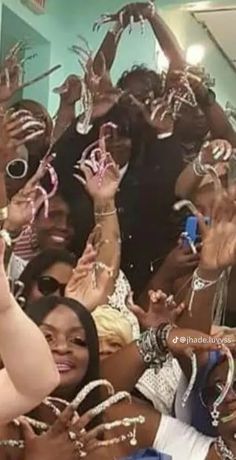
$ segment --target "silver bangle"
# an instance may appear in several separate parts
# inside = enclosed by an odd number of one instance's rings
[[[199,156],[194,160],[192,164],[193,170],[196,176],[202,177],[206,175],[208,172],[206,167],[202,164],[201,160],[201,156],[199,153]]]
[[[163,326],[163,324],[158,328],[151,328],[146,331],[140,335],[140,337],[136,340],[136,344],[140,354],[142,357],[147,367],[155,369],[156,371],[159,370],[166,361],[169,353],[166,344],[167,336],[172,328],[173,326],[165,323]]]
[[[213,280],[208,280],[201,278],[198,274],[198,269],[196,269],[193,274],[191,286],[192,291],[191,294],[189,302],[188,310],[191,315],[193,301],[195,294],[195,293],[200,291],[211,287],[218,282],[219,278],[219,276],[217,279]]]

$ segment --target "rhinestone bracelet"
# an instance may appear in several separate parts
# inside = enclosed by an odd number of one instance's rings
[[[225,460],[236,460],[236,458],[233,453],[226,445],[221,436],[216,439],[215,445],[215,449],[217,454],[220,459]]]
[[[169,335],[170,331],[177,326],[167,323],[162,323],[158,328],[156,332],[156,336],[160,351],[163,353],[168,353],[168,347],[167,342]]]

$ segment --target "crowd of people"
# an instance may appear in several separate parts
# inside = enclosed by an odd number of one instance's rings
[[[151,1],[144,3],[132,3],[111,14],[102,15],[94,25],[94,31],[109,22],[110,27],[95,56],[83,36],[71,49],[81,68],[81,75],[71,75],[54,91],[58,96],[58,109],[54,119],[38,101],[22,99],[12,105],[12,98],[19,90],[49,75],[53,68],[31,81],[22,81],[23,62],[19,57],[25,45],[20,41],[10,50],[0,69],[0,295],[0,460],[74,460],[85,457],[89,460],[236,460],[236,387],[235,383],[236,323],[235,295],[236,259],[236,207],[235,160],[236,134],[214,93],[198,70],[185,62],[185,53]],[[111,79],[110,73],[124,29],[131,31],[137,22],[143,32],[145,22],[149,23],[170,65],[165,75],[143,66],[135,66],[123,73],[116,84]],[[76,105],[79,101],[81,110],[77,117]]]

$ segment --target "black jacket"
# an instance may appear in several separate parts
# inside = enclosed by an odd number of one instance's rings
[[[116,198],[122,237],[122,256],[121,267],[127,276],[136,295],[142,292],[152,273],[151,269],[152,261],[155,270],[160,264],[161,260],[175,243],[177,234],[177,229],[172,218],[173,214],[172,207],[175,199],[174,194],[175,181],[182,170],[182,148],[173,137],[163,140],[154,137],[148,142],[137,139],[128,169],[121,183]],[[59,140],[53,149],[57,154],[54,165],[59,176],[60,190],[71,206],[76,233],[74,248],[77,254],[81,254],[86,242],[87,237],[94,224],[92,203],[81,185],[73,177],[74,170],[73,166],[80,157],[85,147],[98,138],[98,127],[94,126],[88,135],[79,135],[75,129],[76,123],[74,123]]]

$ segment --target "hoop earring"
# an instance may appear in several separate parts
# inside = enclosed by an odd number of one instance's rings
[[[6,172],[8,176],[12,179],[20,179],[24,178],[27,174],[28,170],[28,162],[24,159],[19,158],[9,161],[6,167]],[[11,171],[10,169],[12,165],[16,164],[17,163],[22,164],[23,168],[23,172],[22,173],[18,175],[14,175]]]

